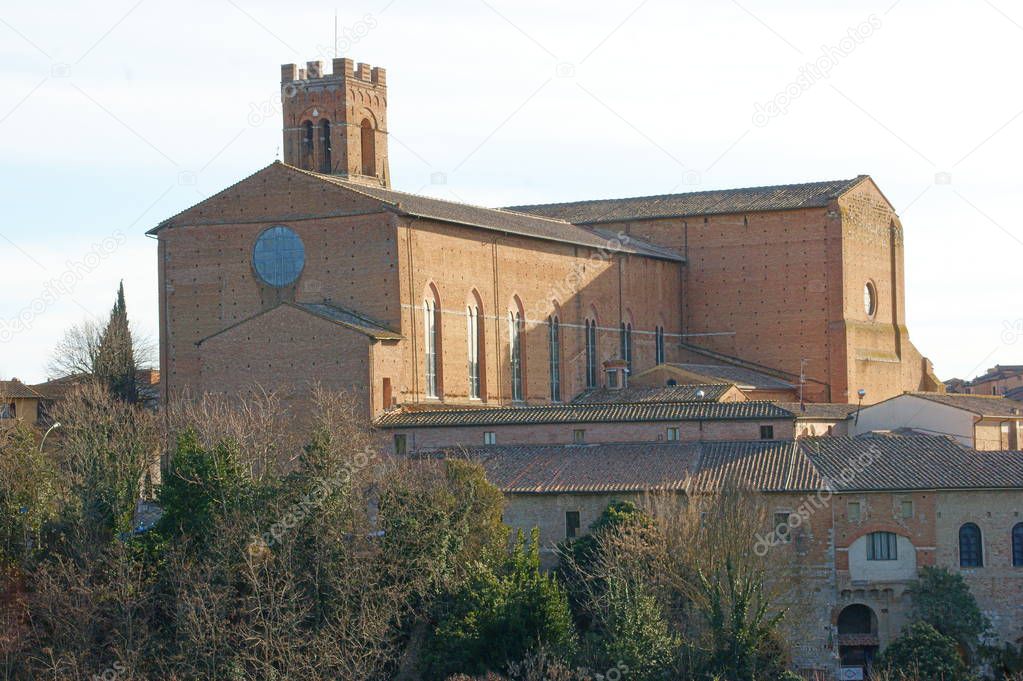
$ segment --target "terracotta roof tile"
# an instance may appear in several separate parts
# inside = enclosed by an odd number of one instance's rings
[[[40,399],[43,397],[39,392],[19,381],[15,379],[16,380],[0,381],[0,398],[19,399]]]
[[[735,386],[728,383],[716,384],[690,384],[665,387],[633,387],[617,390],[611,390],[604,388],[594,389],[585,391],[573,399],[573,403],[661,402],[716,402]],[[701,390],[703,394],[699,395]]]
[[[562,219],[579,224],[592,224],[627,220],[744,213],[761,211],[784,210],[827,206],[830,202],[867,177],[860,176],[855,179],[759,187],[705,191],[676,194],[614,199],[592,200],[563,203],[511,206],[513,210]]]
[[[758,401],[740,402],[664,402],[569,404],[482,408],[441,408],[433,410],[413,410],[401,409],[386,413],[375,422],[378,427],[389,428],[519,425],[565,423],[608,423],[665,421],[792,419],[791,413],[770,402]]]
[[[777,405],[791,412],[796,418],[807,419],[844,420],[850,417],[857,409],[857,404],[839,403],[812,403],[808,402],[801,405],[799,402],[776,402]]]
[[[352,191],[374,198],[407,215],[444,221],[525,236],[586,246],[598,249],[614,250],[681,262],[683,257],[671,249],[652,244],[631,236],[623,240],[614,232],[573,224],[568,221],[500,208],[490,208],[344,181],[341,177],[316,173],[294,169]]]
[[[707,492],[728,483],[768,492],[802,493],[829,489],[837,492],[984,489],[1023,489],[1023,451],[980,452],[960,445],[946,437],[874,435],[855,437],[826,437],[787,441],[612,443],[585,445],[517,445],[454,447],[418,454],[424,457],[453,456],[480,460],[491,482],[505,492],[522,494],[641,491],[659,488],[675,489],[693,493]]]
[[[1000,396],[992,396],[952,393],[911,392],[907,394],[934,402],[961,409],[983,416],[1005,417],[1010,416],[1016,416],[1023,417],[1023,402],[1017,401]]]
[[[909,434],[872,434],[856,437],[826,437],[806,438],[798,441],[807,458],[836,491],[871,491],[929,489],[1023,488],[1023,451],[980,451],[968,448],[945,436]]]

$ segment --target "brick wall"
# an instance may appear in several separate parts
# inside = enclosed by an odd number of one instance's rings
[[[483,432],[495,432],[497,444],[570,444],[574,442],[574,430],[583,430],[585,443],[630,442],[650,442],[665,441],[667,427],[679,427],[681,441],[712,441],[759,440],[761,425],[771,425],[774,430],[774,439],[789,439],[793,437],[793,419],[765,419],[756,420],[681,422],[608,423],[520,425],[457,427],[439,427],[412,429],[397,429],[385,431],[394,434],[405,433],[410,450],[465,445],[483,445]]]

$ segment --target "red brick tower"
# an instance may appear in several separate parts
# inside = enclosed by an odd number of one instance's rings
[[[333,73],[323,73],[323,61],[309,61],[304,69],[295,64],[282,64],[283,158],[285,163],[311,171],[337,175],[349,180],[386,187],[391,186],[388,165],[386,112],[387,98],[385,69],[360,63],[357,68],[350,58],[333,59]]]

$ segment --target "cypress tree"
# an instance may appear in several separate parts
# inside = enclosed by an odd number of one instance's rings
[[[96,365],[96,378],[106,383],[113,394],[124,401],[133,402],[137,399],[135,380],[136,369],[132,339],[127,315],[123,284],[123,280],[119,286],[117,297],[108,322],[100,337]]]

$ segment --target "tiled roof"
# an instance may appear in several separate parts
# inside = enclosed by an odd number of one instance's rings
[[[502,491],[509,493],[606,492],[642,491],[656,488],[681,489],[698,454],[698,446],[661,443],[645,444],[551,445],[522,445],[492,446],[446,451],[447,455],[464,456],[481,461],[489,480]]]
[[[972,385],[993,380],[1017,376],[1023,374],[1023,365],[997,365],[989,369],[983,374],[969,381],[969,384]]]
[[[572,403],[608,403],[629,402],[633,403],[652,402],[712,402],[717,401],[735,386],[727,383],[717,384],[692,384],[664,387],[633,387],[617,390],[610,390],[603,388],[588,390],[581,393],[574,399]],[[703,392],[702,396],[697,393]]]
[[[1023,451],[978,451],[964,446],[945,436],[923,435],[872,434],[856,437],[827,437],[805,438],[798,441],[807,458],[836,491],[924,490],[929,489],[1023,488]]]
[[[724,365],[687,363],[673,363],[669,365],[699,376],[736,384],[741,388],[745,387],[772,390],[783,390],[792,389],[794,385],[779,378],[746,367]]]
[[[1023,403],[1000,396],[991,396],[951,393],[912,392],[907,394],[934,402],[961,409],[983,416],[1002,417],[1018,416],[1023,418]]]
[[[383,428],[402,428],[517,425],[572,423],[608,423],[666,421],[791,419],[790,413],[770,402],[758,401],[740,402],[675,402],[566,404],[510,407],[416,410],[401,409],[386,413],[377,420],[376,425]]]
[[[975,451],[942,436],[888,435],[807,438],[796,441],[760,441],[621,443],[582,445],[512,445],[448,448],[420,455],[467,457],[481,461],[491,482],[507,493],[619,492],[666,488],[695,493],[710,491],[727,484],[770,492],[807,492],[829,489],[836,492],[980,489],[1023,489],[1023,451]]]
[[[702,442],[702,452],[697,473],[690,484],[690,490],[696,492],[718,489],[725,485],[740,486],[767,492],[778,491],[809,491],[821,489],[823,480],[793,441],[750,441],[746,442]]]
[[[626,243],[619,243],[616,233],[572,224],[564,220],[498,208],[489,208],[345,181],[341,177],[308,172],[292,168],[322,180],[381,201],[402,214],[450,222],[513,234],[586,246],[598,249],[611,249],[663,259],[682,261],[682,257],[675,251],[649,243],[631,236]]]
[[[402,338],[401,334],[390,329],[382,324],[351,310],[333,304],[321,303],[295,303],[298,307],[318,316],[361,332],[376,339],[385,340],[398,340]]]
[[[806,419],[843,420],[848,418],[857,410],[857,405],[844,403],[803,403],[802,405],[798,402],[776,402],[779,406],[793,413],[796,418]]]
[[[1023,386],[1016,388],[1006,391],[1004,395],[1005,398],[1017,401],[1023,401]]]
[[[860,176],[850,180],[844,180],[709,191],[615,199],[593,200],[563,203],[511,206],[511,210],[558,218],[579,224],[590,224],[628,220],[745,213],[818,207],[823,207],[867,177]]]
[[[15,379],[16,380],[0,381],[0,398],[17,399],[39,399],[43,396],[34,389]]]

